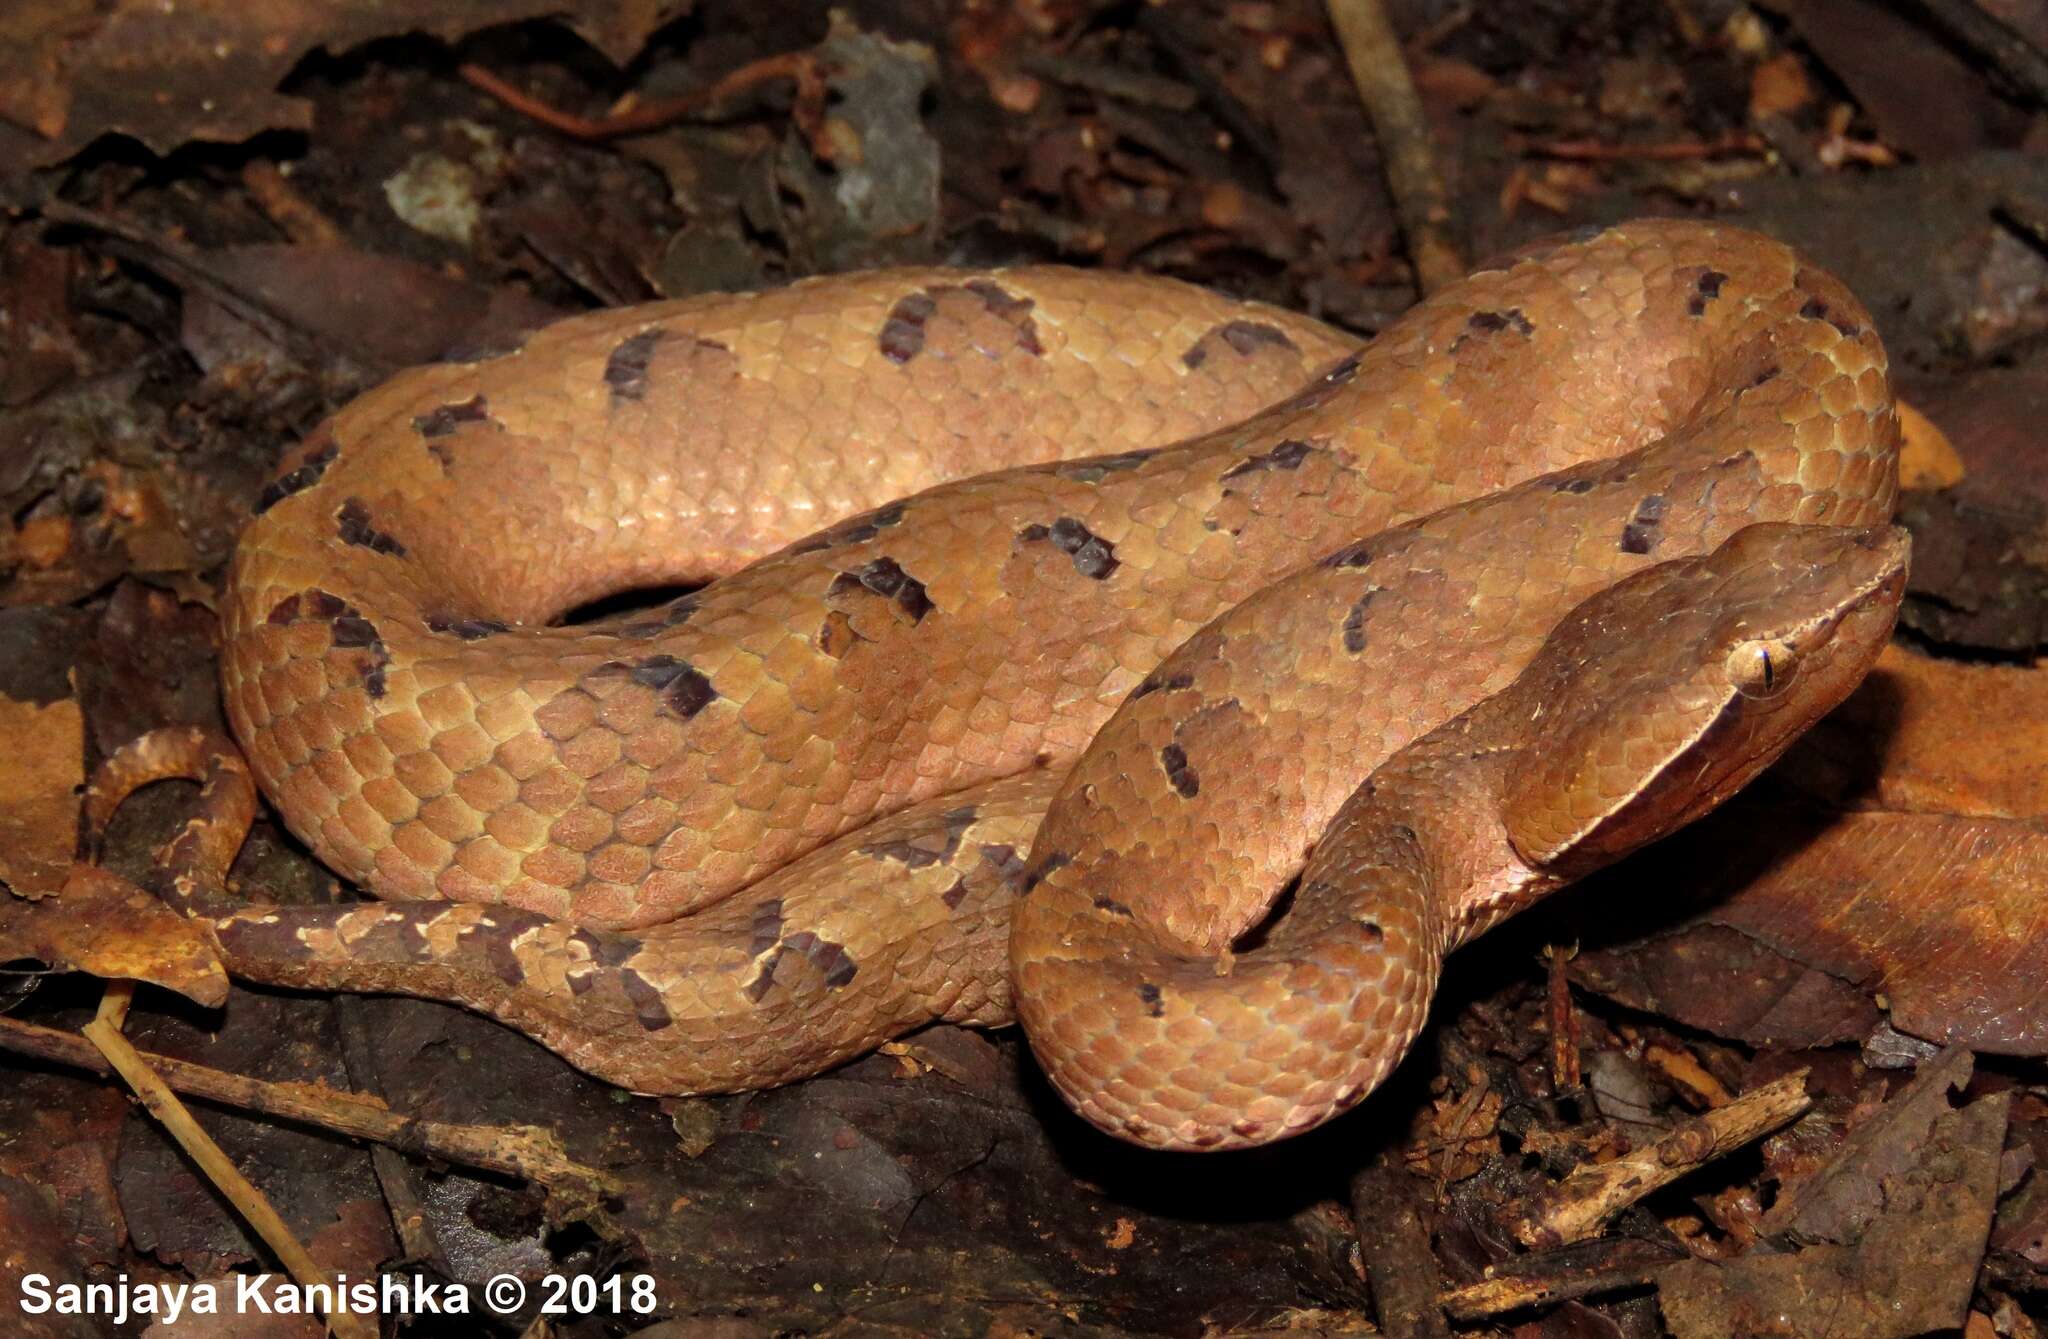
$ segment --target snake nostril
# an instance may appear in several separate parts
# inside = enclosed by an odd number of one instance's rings
[[[1361,940],[1367,947],[1376,949],[1383,946],[1385,936],[1382,927],[1372,920],[1362,920],[1358,923]]]

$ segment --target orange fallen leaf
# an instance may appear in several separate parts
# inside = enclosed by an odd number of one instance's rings
[[[62,885],[76,851],[79,806],[78,789],[83,783],[84,722],[78,702],[70,697],[45,703],[0,698],[0,880],[24,897],[41,897],[56,892]]]
[[[1949,487],[1961,481],[1966,471],[1960,455],[1941,429],[1910,403],[1901,398],[1897,405],[1904,439],[1900,459],[1901,487],[1934,489]]]
[[[79,864],[71,867],[60,896],[32,904],[16,899],[0,900],[0,961],[31,958],[58,970],[81,970],[108,979],[133,979],[161,986],[211,1008],[226,1002],[229,981],[212,945],[199,923],[179,915],[146,891],[96,866]]]
[[[1752,73],[1748,116],[1752,123],[1798,111],[1812,101],[1814,94],[1803,63],[1795,53],[1785,52],[1759,64]]]
[[[1595,989],[1686,1023],[1761,1044],[1803,1037],[1803,1045],[1867,1033],[1869,999],[1886,1012],[1893,1029],[1925,1041],[2013,1055],[2048,1055],[2048,669],[1960,664],[1892,647],[1864,687],[1796,747],[1770,779],[1640,864],[1626,866],[1596,896],[1620,902],[1630,889],[1664,886],[1700,909],[1673,930],[1653,931],[1644,941],[1583,954],[1574,975]]]

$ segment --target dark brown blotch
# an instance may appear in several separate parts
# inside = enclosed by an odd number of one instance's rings
[[[1331,569],[1366,567],[1409,550],[1419,542],[1420,537],[1414,529],[1403,527],[1378,533],[1344,546],[1319,560],[1318,566]]]
[[[787,948],[806,958],[823,976],[827,989],[838,989],[850,983],[857,976],[858,965],[841,943],[825,939],[812,932],[804,931],[788,936],[784,942]]]
[[[872,540],[883,530],[900,524],[906,510],[906,503],[898,501],[867,513],[849,518],[792,545],[789,551],[793,554],[809,553]]]
[[[407,553],[406,546],[392,535],[377,528],[373,521],[367,504],[357,497],[349,497],[337,513],[337,532],[340,539],[347,545],[367,548],[374,552],[403,558]]]
[[[1366,624],[1370,606],[1380,591],[1376,587],[1367,589],[1350,608],[1341,624],[1342,642],[1347,652],[1354,655],[1360,654],[1366,649],[1368,642]]]
[[[415,910],[378,912],[375,920],[357,937],[350,942],[350,951],[357,959],[382,963],[424,962],[432,960],[434,953],[423,931],[422,913]]]
[[[757,907],[749,927],[749,955],[757,958],[775,948],[781,940],[784,927],[783,900],[778,898],[768,900]]]
[[[584,948],[591,962],[600,967],[608,969],[621,966],[640,950],[640,941],[636,938],[614,933],[594,931],[586,928],[580,928],[568,936],[568,941]]]
[[[1471,339],[1510,330],[1526,338],[1533,335],[1535,327],[1520,309],[1508,309],[1503,311],[1478,311],[1467,318],[1466,331],[1451,342],[1450,351],[1453,355]]]
[[[657,328],[641,332],[622,341],[609,355],[602,376],[613,400],[639,401],[644,399],[648,388],[648,371],[657,346],[668,336],[668,332]]]
[[[1017,297],[992,281],[977,278],[964,284],[965,290],[980,298],[990,312],[1010,324],[1016,331],[1015,346],[1033,356],[1042,356],[1044,349],[1037,336],[1034,319],[1030,314],[1035,304],[1031,299]],[[982,349],[991,357],[999,355],[1000,350]]]
[[[1662,525],[1668,509],[1667,501],[1661,494],[1649,494],[1640,501],[1633,515],[1624,527],[1620,542],[1620,551],[1631,554],[1644,555],[1653,551],[1662,538]]]
[[[1263,347],[1275,347],[1292,351],[1296,347],[1284,332],[1271,324],[1238,319],[1222,324],[1208,332],[1182,355],[1182,362],[1191,370],[1200,367],[1208,358],[1212,341],[1220,341],[1242,357],[1250,357]]]
[[[1114,546],[1094,534],[1079,519],[1064,515],[1049,526],[1038,524],[1027,525],[1019,533],[1019,538],[1025,542],[1048,542],[1055,548],[1071,557],[1075,568],[1082,576],[1096,580],[1105,580],[1121,565],[1114,555]]]
[[[863,639],[853,627],[850,619],[844,611],[833,610],[821,623],[815,638],[815,644],[822,653],[833,659],[843,659],[850,653],[855,643]]]
[[[762,961],[758,972],[743,988],[743,992],[751,1002],[759,1004],[774,984],[775,972],[786,950],[778,944]]]
[[[1147,1015],[1155,1019],[1163,1017],[1164,1012],[1161,988],[1154,983],[1140,983],[1137,988],[1137,992],[1146,1009]]]
[[[1134,701],[1159,691],[1181,691],[1192,686],[1194,678],[1192,671],[1180,671],[1163,677],[1158,670],[1143,680],[1131,693],[1129,699]]]
[[[263,514],[285,498],[308,489],[322,477],[326,469],[338,455],[338,446],[330,439],[304,457],[299,465],[266,484],[260,492],[254,508],[256,514]]]
[[[905,364],[921,352],[925,338],[925,324],[936,309],[936,300],[930,293],[917,292],[900,299],[892,308],[879,332],[878,345],[884,356],[898,365]]]
[[[1161,765],[1171,785],[1184,798],[1193,798],[1199,793],[1200,785],[1199,774],[1190,763],[1183,747],[1176,742],[1165,746],[1160,752]]]
[[[1268,451],[1247,458],[1224,473],[1221,478],[1226,481],[1259,471],[1296,471],[1316,448],[1304,441],[1289,439],[1280,443]]]
[[[518,986],[525,982],[526,973],[513,948],[514,940],[527,927],[522,918],[499,919],[494,915],[494,924],[488,925],[476,922],[465,928],[459,938],[474,941],[489,971],[507,985]]]
[[[1136,450],[1115,454],[1057,463],[1050,467],[1052,472],[1060,477],[1091,484],[1097,483],[1110,474],[1135,469],[1157,453],[1157,448]]]
[[[634,640],[646,640],[660,636],[687,622],[701,606],[701,597],[696,591],[667,602],[654,617],[620,625],[614,630],[619,637]]]
[[[658,654],[632,662],[607,662],[598,672],[623,672],[635,682],[656,692],[670,709],[683,719],[693,718],[719,696],[708,677],[685,660],[666,654]]]
[[[425,617],[426,626],[435,633],[455,636],[465,641],[476,641],[509,631],[509,625],[496,619],[464,618],[444,613],[429,613]]]
[[[1132,910],[1127,904],[1106,896],[1098,896],[1093,899],[1094,907],[1108,914],[1130,919],[1133,915]]]
[[[936,849],[915,839],[895,839],[862,845],[858,849],[860,854],[901,863],[911,869],[924,868],[951,860],[958,850],[964,834],[977,817],[977,811],[971,805],[949,811],[940,817],[943,827],[938,835],[940,843]],[[934,834],[924,834],[927,839]]]
[[[936,310],[940,295],[964,291],[979,299],[988,311],[1014,328],[1014,347],[1034,356],[1044,354],[1031,313],[1035,303],[1031,300],[1017,297],[990,280],[973,280],[959,288],[944,286],[907,295],[893,306],[878,335],[878,346],[887,359],[901,366],[917,356],[925,345],[927,324]],[[990,357],[1000,357],[1004,349],[982,347],[980,351]]]
[[[489,417],[486,401],[481,394],[464,401],[447,403],[414,418],[413,427],[423,439],[431,441],[451,435],[465,424],[487,421]]]
[[[854,570],[837,574],[826,592],[828,599],[864,592],[889,599],[916,624],[934,608],[923,583],[905,571],[893,558],[883,557],[871,561]]]
[[[1004,843],[985,843],[979,845],[978,850],[981,860],[993,870],[997,878],[1006,885],[1013,885],[1021,878],[1024,863],[1023,858],[1012,845]]]
[[[1834,313],[1826,302],[1818,297],[1810,297],[1803,305],[1798,313],[1803,319],[1825,321],[1846,338],[1854,339],[1861,335],[1862,329],[1860,325]]]
[[[618,977],[623,993],[634,1008],[636,1016],[644,1030],[652,1032],[665,1029],[672,1025],[673,1018],[666,1004],[662,991],[638,972],[629,968],[619,968]]]
[[[353,649],[368,647],[376,644],[380,639],[374,624],[360,614],[350,613],[334,619],[332,625],[333,645],[338,648]]]
[[[1041,883],[1055,872],[1072,863],[1072,855],[1066,852],[1056,851],[1049,853],[1022,875],[1019,890],[1019,896],[1029,895]]]
[[[1688,314],[1694,317],[1702,317],[1710,303],[1721,295],[1722,288],[1729,276],[1717,270],[1708,269],[1696,280],[1693,293],[1688,302]]]

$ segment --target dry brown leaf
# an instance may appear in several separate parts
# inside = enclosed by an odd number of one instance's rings
[[[1803,63],[1796,53],[1784,52],[1758,65],[1751,75],[1749,117],[1753,124],[1774,116],[1783,116],[1798,111],[1812,101],[1814,94]]]
[[[314,0],[114,0],[11,0],[0,8],[0,172],[14,173],[62,161],[106,132],[125,133],[164,153],[189,140],[240,141],[268,129],[310,129],[311,103],[277,93],[277,86],[308,52],[318,48],[341,53],[376,38],[419,32],[452,42],[489,26],[543,17],[561,18],[617,64],[627,64],[655,28],[688,9],[688,0],[631,0],[599,6],[564,6],[554,0],[420,0],[416,3],[337,5]]]
[[[1963,461],[1949,439],[1933,421],[1907,401],[1900,399],[1897,406],[1904,441],[1900,456],[1900,479],[1902,487],[1912,489],[1935,489],[1949,487],[1961,481],[1965,473]]]
[[[1706,907],[1679,929],[1639,945],[1584,954],[1574,972],[1592,988],[1698,1027],[1757,1043],[1818,1044],[1869,1031],[1870,1018],[1852,1004],[1856,992],[1875,998],[1897,1030],[1922,1039],[2005,1054],[2048,1055],[2048,747],[2048,670],[1943,662],[1893,647],[1863,689],[1796,747],[1772,785],[1745,796],[1625,877],[1634,887],[1673,875]]]
[[[61,896],[32,904],[13,898],[0,903],[0,960],[33,959],[58,970],[81,970],[103,978],[140,980],[166,988],[211,1008],[225,1004],[229,982],[209,939],[198,923],[177,914],[157,898],[97,866],[79,864],[71,867]]]
[[[2048,818],[2048,668],[1971,664],[1934,658],[1894,645],[1886,649],[1866,684],[1804,739],[1787,760],[1789,775],[1832,801],[1859,808],[2037,821]]]
[[[67,697],[45,703],[0,698],[0,880],[24,897],[38,898],[54,893],[62,886],[76,852],[79,806],[78,789],[83,783],[83,718],[77,699]]]

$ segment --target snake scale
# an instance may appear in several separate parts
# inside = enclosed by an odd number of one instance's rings
[[[1021,1022],[1053,1082],[1089,1120],[1143,1144],[1217,1149],[1295,1134],[1369,1092],[1418,1030],[1442,953],[1542,893],[1712,807],[1853,686],[1891,626],[1906,553],[1892,531],[1898,428],[1882,350],[1866,313],[1838,282],[1774,241],[1723,226],[1648,220],[1525,249],[1423,302],[1365,348],[1311,320],[1165,281],[1054,269],[886,271],[572,318],[497,359],[410,371],[349,405],[299,447],[263,495],[231,565],[224,623],[223,698],[253,775],[293,833],[386,905],[206,911],[231,970],[262,982],[452,998],[526,1030],[589,1072],[644,1092],[724,1091],[799,1078],[929,1020]],[[710,582],[666,604],[561,624],[563,614],[626,588]],[[196,740],[157,775],[204,762]]]

